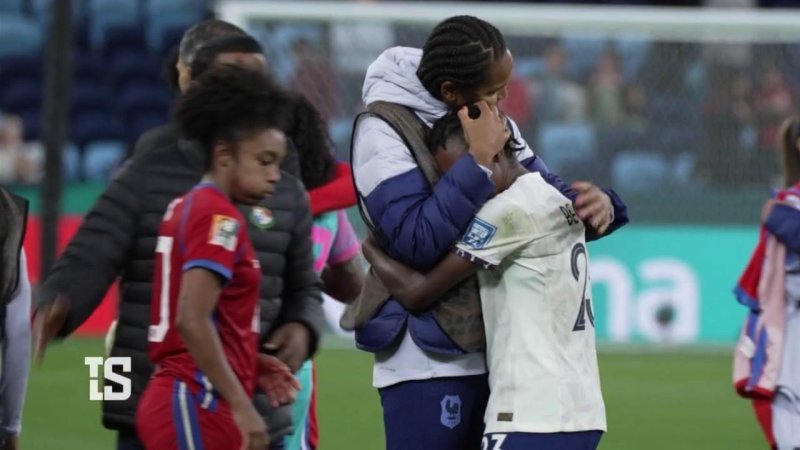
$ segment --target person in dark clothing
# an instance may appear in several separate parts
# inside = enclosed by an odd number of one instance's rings
[[[55,337],[64,337],[76,329],[94,310],[113,281],[121,277],[119,313],[111,355],[132,357],[132,397],[127,401],[103,402],[103,425],[119,432],[118,449],[142,449],[134,429],[135,412],[139,397],[153,369],[146,355],[154,255],[158,225],[170,200],[183,194],[199,181],[203,172],[202,154],[195,144],[182,139],[175,126],[171,124],[147,132],[139,140],[131,158],[98,200],[42,287],[34,327],[37,357],[41,359],[48,342]],[[319,279],[313,270],[311,238],[311,217],[306,193],[298,179],[297,158],[288,157],[282,166],[282,176],[272,197],[256,207],[239,207],[249,222],[250,233],[262,270],[260,297],[262,351],[272,353],[295,370],[316,351],[323,320]],[[241,29],[225,22],[214,20],[201,23],[189,29],[182,40],[177,65],[181,90],[185,90],[192,81],[191,64],[200,48],[216,38],[226,35],[245,35]],[[267,423],[276,450],[282,441],[276,438],[292,431],[289,407],[271,409],[264,394],[256,393],[255,404]],[[311,145],[305,138],[307,130],[295,124],[295,117],[287,117],[288,153],[301,142]],[[314,145],[327,145],[327,141],[321,140]]]

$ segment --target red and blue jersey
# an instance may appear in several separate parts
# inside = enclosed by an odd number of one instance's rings
[[[247,231],[245,219],[224,193],[211,184],[200,184],[187,194],[173,201],[167,210],[160,228],[156,252],[150,328],[148,333],[150,358],[157,366],[155,376],[171,376],[210,393],[214,387],[197,367],[175,325],[183,272],[197,268],[206,269],[218,275],[222,281],[223,286],[213,317],[227,361],[247,392],[252,393],[255,387],[259,328],[258,294],[261,271]]]

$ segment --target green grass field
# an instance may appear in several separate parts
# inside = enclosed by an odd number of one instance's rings
[[[730,385],[730,352],[697,352],[642,351],[638,352],[601,352],[600,365],[610,428],[601,445],[601,450],[754,450],[766,448],[747,402],[736,397]],[[102,342],[98,340],[74,339],[50,348],[44,365],[33,369],[29,386],[24,422],[23,450],[109,450],[114,448],[114,434],[101,427],[100,420],[100,404],[88,401],[88,367],[83,365],[83,356],[102,356]],[[371,357],[355,350],[324,349],[319,356],[319,396],[322,450],[370,450],[383,448],[381,414],[377,393],[371,386]]]

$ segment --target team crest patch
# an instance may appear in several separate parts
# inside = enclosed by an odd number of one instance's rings
[[[468,246],[475,249],[481,249],[490,241],[497,231],[496,227],[481,219],[476,217],[472,221],[462,239],[462,242]]]
[[[451,429],[457,427],[461,422],[461,407],[462,405],[460,396],[456,395],[445,395],[441,402],[441,424]]]
[[[252,210],[250,215],[251,223],[255,226],[260,229],[267,229],[273,226],[274,222],[274,219],[270,210],[266,208],[262,207],[254,207]]]
[[[238,221],[231,217],[223,215],[214,215],[212,219],[212,223],[209,235],[209,244],[220,246],[229,251],[235,251],[237,244],[237,237],[239,225]]]

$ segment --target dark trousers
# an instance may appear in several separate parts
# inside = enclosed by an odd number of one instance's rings
[[[478,375],[403,382],[386,388],[379,389],[383,410],[386,444],[387,450],[479,450],[484,427],[483,418],[489,395],[488,379],[487,375]]]
[[[117,446],[117,450],[144,450],[143,446],[140,442],[137,435],[135,431],[121,431],[118,433]]]

